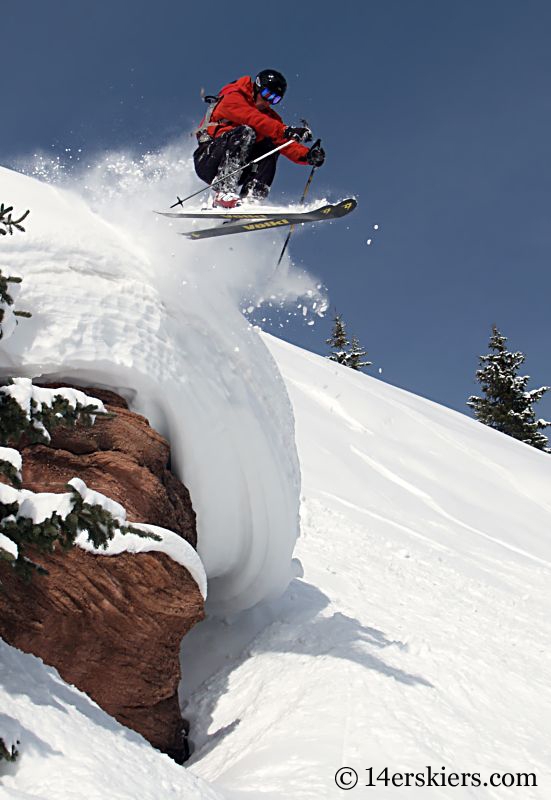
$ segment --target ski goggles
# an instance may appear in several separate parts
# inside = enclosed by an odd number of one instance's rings
[[[271,105],[275,105],[279,103],[282,99],[282,95],[280,95],[268,88],[262,88],[260,92],[262,98],[268,101]]]

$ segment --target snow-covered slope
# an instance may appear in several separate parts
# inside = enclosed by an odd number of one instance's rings
[[[297,550],[306,572],[277,604],[241,615],[228,626],[204,622],[183,645],[189,670],[182,691],[193,693],[187,707],[197,742],[191,770],[219,786],[256,798],[334,798],[340,795],[334,776],[339,768],[354,768],[359,776],[357,796],[424,796],[428,785],[386,786],[374,779],[386,767],[392,773],[429,773],[479,773],[481,786],[474,788],[470,779],[431,791],[438,797],[537,798],[550,796],[551,666],[548,653],[551,623],[551,458],[438,405],[268,337],[267,342],[282,371],[292,399],[303,478],[302,534]],[[519,789],[487,786],[493,773],[535,773],[538,786]],[[198,669],[207,645],[211,660],[208,680],[201,682]],[[364,787],[372,767],[374,787]],[[353,773],[345,772],[342,781],[352,781]]]
[[[160,800],[222,800],[222,795],[165,756],[154,750],[142,737],[119,724],[76,688],[63,682],[55,670],[44,666],[39,659],[21,653],[0,640],[0,735],[6,738],[5,745],[19,747],[20,756],[14,763],[0,762],[0,797],[15,800],[66,800],[73,797],[88,800]]]
[[[284,590],[291,577],[291,556],[297,534],[300,479],[290,405],[277,368],[254,328],[243,318],[238,302],[245,287],[262,281],[263,270],[270,274],[274,266],[246,240],[223,251],[178,237],[170,223],[152,213],[152,207],[163,207],[189,180],[190,170],[172,160],[168,176],[159,166],[145,193],[143,175],[132,185],[126,184],[134,174],[127,163],[124,183],[103,181],[96,199],[79,184],[72,189],[53,186],[0,167],[1,200],[14,206],[17,212],[30,208],[26,234],[2,237],[2,264],[6,272],[23,276],[17,307],[33,313],[0,348],[0,373],[108,387],[126,396],[133,409],[147,416],[153,426],[170,440],[173,468],[189,488],[197,516],[199,552],[209,579],[208,601],[211,612],[243,609]]]
[[[150,228],[151,196],[127,212],[117,193],[101,206],[109,222],[92,213],[83,199],[0,170],[2,188],[19,207],[31,206],[37,227],[9,241],[3,262],[26,276],[18,306],[34,311],[33,321],[22,323],[2,354],[6,371],[22,362],[26,373],[75,378],[117,387],[171,439],[178,466],[196,503],[210,590],[227,613],[276,592],[289,576],[299,489],[294,426],[302,476],[301,535],[296,550],[305,570],[281,597],[224,619],[210,618],[184,639],[182,697],[196,749],[190,766],[181,770],[100,712],[93,704],[33,659],[3,646],[0,657],[0,720],[12,736],[18,719],[25,743],[19,763],[0,766],[0,785],[10,799],[68,800],[73,797],[276,799],[309,800],[342,796],[334,780],[338,769],[345,789],[358,772],[357,796],[426,796],[429,765],[438,776],[431,793],[438,798],[546,798],[550,796],[551,664],[549,660],[551,543],[551,460],[547,456],[437,405],[251,330],[237,312],[243,287],[271,270],[259,240],[193,250],[194,243],[167,243],[167,229]],[[538,785],[519,788],[484,786],[494,773],[534,773]],[[374,781],[385,767],[392,773],[413,773],[409,788]],[[442,789],[442,773],[460,776]],[[365,786],[371,767],[375,787]]]

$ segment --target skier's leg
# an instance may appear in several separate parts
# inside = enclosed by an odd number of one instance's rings
[[[254,130],[248,126],[239,126],[217,138],[211,139],[208,143],[200,144],[194,153],[194,162],[196,173],[201,179],[210,184],[215,180],[222,178],[220,182],[220,189],[227,191],[235,191],[238,185],[239,172],[224,180],[224,176],[236,170],[250,159],[249,154],[255,141],[256,135]]]
[[[243,125],[224,135],[225,143],[224,153],[219,164],[215,179],[219,181],[217,185],[217,190],[224,193],[233,193],[238,194],[238,188],[240,175],[239,168],[247,163],[251,150],[256,138],[255,132],[251,127]]]
[[[211,139],[210,141],[199,144],[193,155],[195,170],[198,177],[206,183],[210,185],[215,178],[220,165],[220,162],[224,154],[222,137],[219,139]]]
[[[239,182],[241,185],[241,197],[261,200],[266,198],[269,193],[271,185],[274,180],[279,153],[275,153],[265,158],[243,171]],[[254,159],[274,149],[275,145],[271,139],[265,139],[260,142],[254,144],[251,149],[250,158]]]

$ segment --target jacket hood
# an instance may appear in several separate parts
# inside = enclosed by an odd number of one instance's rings
[[[228,84],[222,88],[219,94],[224,95],[230,92],[236,91],[240,91],[247,95],[253,97],[253,82],[251,76],[244,76]]]

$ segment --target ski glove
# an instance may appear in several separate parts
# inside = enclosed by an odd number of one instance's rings
[[[301,143],[306,143],[312,141],[312,133],[308,127],[299,127],[289,126],[285,129],[284,134],[285,138],[290,139],[294,139]]]
[[[312,166],[317,167],[321,167],[325,160],[325,152],[322,147],[318,143],[310,148],[307,157],[307,162]]]

